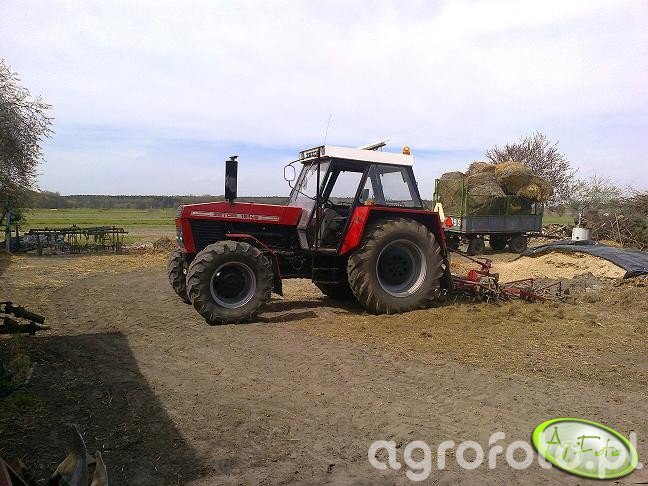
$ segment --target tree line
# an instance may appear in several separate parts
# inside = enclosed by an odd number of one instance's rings
[[[135,209],[139,210],[154,209],[174,209],[183,204],[192,204],[224,200],[224,196],[220,195],[97,195],[61,195],[57,192],[43,191],[39,192],[31,191],[29,198],[31,208],[50,209]],[[287,197],[270,196],[268,197],[239,197],[236,201],[245,202],[256,202],[270,204],[287,204]]]

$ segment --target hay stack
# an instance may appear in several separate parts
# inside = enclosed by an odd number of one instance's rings
[[[496,169],[495,174],[500,185],[506,194],[517,194],[520,189],[531,182],[532,174],[531,170],[524,164],[517,162],[505,162],[496,165]]]

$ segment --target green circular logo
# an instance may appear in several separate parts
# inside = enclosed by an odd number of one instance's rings
[[[533,432],[533,443],[539,454],[552,464],[559,468],[576,475],[589,478],[604,479],[618,478],[627,475],[635,469],[638,463],[638,455],[633,445],[625,437],[614,430],[598,423],[581,419],[569,418],[558,418],[541,423]]]

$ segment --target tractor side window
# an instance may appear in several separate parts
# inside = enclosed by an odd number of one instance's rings
[[[336,204],[350,205],[352,204],[362,177],[362,172],[342,170],[337,173],[337,177],[331,190],[328,199],[331,203]]]
[[[390,206],[413,207],[419,207],[420,204],[413,190],[411,182],[405,168],[401,167],[377,166],[373,179],[375,184],[378,181],[381,187],[384,204]]]

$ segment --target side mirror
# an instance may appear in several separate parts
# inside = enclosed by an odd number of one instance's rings
[[[287,182],[291,182],[295,180],[296,176],[296,172],[294,166],[292,165],[286,165],[284,168],[284,178]]]
[[[367,201],[369,197],[369,188],[365,188],[364,190],[363,188],[360,198],[360,203],[364,204]]]

